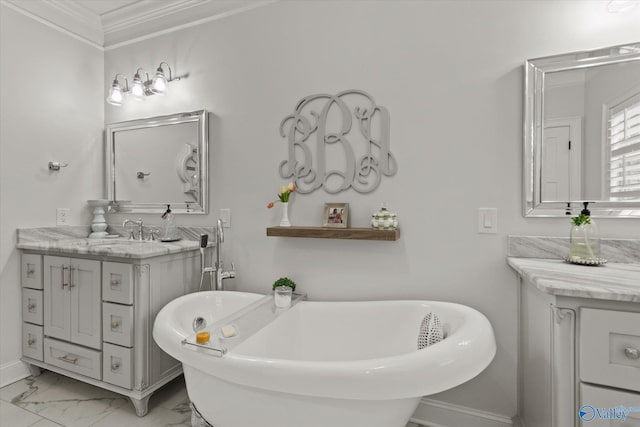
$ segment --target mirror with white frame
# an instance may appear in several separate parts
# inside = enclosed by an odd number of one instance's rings
[[[640,217],[640,42],[599,49],[527,60],[525,66],[524,167],[524,216],[558,216],[575,215],[581,211],[584,201],[590,202],[589,208],[593,216]]]
[[[169,204],[173,213],[207,214],[208,180],[208,116],[205,110],[189,112],[109,124],[106,127],[106,153],[107,193],[113,210],[122,212],[143,213],[162,213]]]

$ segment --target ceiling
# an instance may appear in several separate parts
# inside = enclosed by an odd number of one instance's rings
[[[109,49],[157,34],[168,32],[177,28],[217,19],[267,4],[276,0],[29,0],[0,0],[5,4],[34,18],[64,30],[92,44]]]

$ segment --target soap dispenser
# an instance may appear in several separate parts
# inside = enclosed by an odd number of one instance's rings
[[[175,217],[170,208],[170,205],[167,205],[167,210],[163,213],[162,218],[160,229],[160,241],[173,241],[178,240],[177,232],[175,222]]]
[[[588,206],[588,202],[584,202],[584,207],[579,216],[572,218],[572,226],[570,236],[570,246],[569,261],[594,261],[600,259],[600,244],[597,227],[595,221],[591,218]]]

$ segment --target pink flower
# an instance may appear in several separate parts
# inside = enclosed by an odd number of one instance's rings
[[[271,209],[272,208],[274,207],[274,202],[270,202],[267,204],[267,208]]]

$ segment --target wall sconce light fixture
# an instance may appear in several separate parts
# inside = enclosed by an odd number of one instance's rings
[[[125,77],[121,74],[116,74],[116,75],[109,91],[109,94],[106,100],[111,105],[119,106],[122,104],[124,97],[124,93],[128,91],[128,82]],[[119,75],[125,80],[125,88],[123,89],[118,80]]]
[[[168,83],[173,81],[180,80],[182,77],[173,77],[171,67],[165,62],[161,62],[157,69],[153,78],[149,78],[149,74],[143,71],[143,68],[138,68],[133,78],[131,88],[128,85],[128,81],[124,75],[118,73],[115,77],[105,102],[115,106],[119,106],[123,103],[125,96],[130,95],[136,100],[143,100],[145,96],[155,95],[153,94],[161,95],[165,94]],[[123,87],[118,79],[120,77],[124,80],[125,86]],[[168,80],[165,74],[165,67],[168,72]],[[144,72],[145,79],[141,78],[141,72]]]

